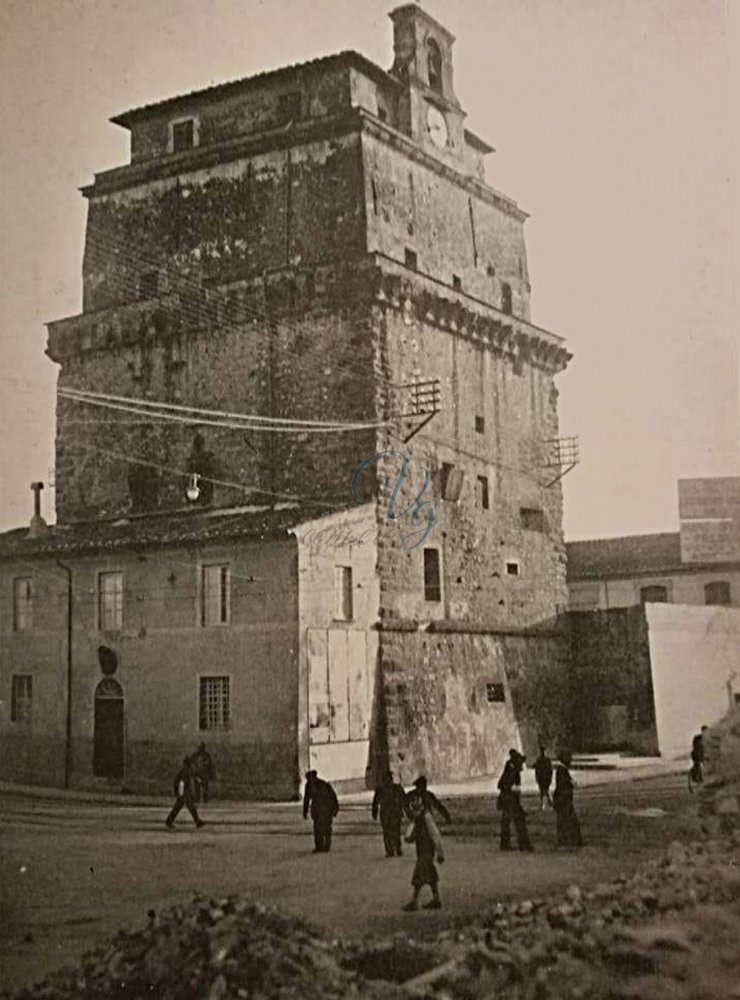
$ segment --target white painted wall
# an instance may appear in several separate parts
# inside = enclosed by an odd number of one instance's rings
[[[671,759],[689,756],[692,738],[703,724],[713,725],[727,712],[736,693],[740,695],[740,610],[732,608],[667,604],[647,604],[646,609],[659,750],[662,756]]]

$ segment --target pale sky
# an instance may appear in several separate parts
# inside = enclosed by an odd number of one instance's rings
[[[736,299],[738,202],[737,98],[740,0],[425,0],[424,7],[455,34],[455,86],[470,128],[497,148],[488,163],[488,182],[516,199],[531,216],[526,227],[534,322],[565,337],[575,358],[559,380],[561,434],[580,436],[581,464],[564,479],[566,538],[581,538],[673,530],[677,527],[677,478],[740,473],[737,395],[738,315]],[[0,318],[0,528],[27,523],[31,510],[30,481],[48,480],[53,452],[55,365],[44,357],[45,322],[80,312],[85,202],[77,190],[95,173],[127,160],[127,132],[107,122],[117,112],[177,94],[345,49],[356,49],[386,69],[392,63],[391,4],[378,0],[2,0],[2,311]]]

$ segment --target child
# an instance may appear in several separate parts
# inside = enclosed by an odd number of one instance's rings
[[[411,796],[409,803],[409,808],[412,818],[412,823],[405,838],[407,842],[416,844],[417,859],[411,882],[413,889],[412,900],[402,908],[407,911],[417,910],[420,892],[424,885],[429,885],[432,892],[432,900],[424,907],[428,909],[441,909],[438,887],[439,876],[434,863],[435,857],[442,864],[444,860],[442,842],[438,829],[430,813],[421,796]]]

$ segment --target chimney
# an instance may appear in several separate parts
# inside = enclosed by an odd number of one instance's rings
[[[31,519],[28,533],[29,537],[34,538],[38,537],[44,533],[47,529],[47,524],[41,514],[40,494],[44,487],[43,482],[32,482],[31,489],[34,495],[34,513]]]

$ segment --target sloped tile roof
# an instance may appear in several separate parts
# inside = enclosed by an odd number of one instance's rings
[[[385,83],[397,83],[394,78],[376,64],[354,50],[346,50],[339,53],[263,72],[250,76],[177,95],[123,112],[111,118],[111,122],[128,128],[136,119],[165,110],[173,110],[180,106],[204,99],[226,98],[242,91],[247,91],[255,85],[269,81],[276,82],[285,77],[306,72],[325,71],[335,67],[353,67]]]
[[[202,510],[175,512],[169,514],[122,517],[117,519],[103,519],[52,526],[36,537],[30,537],[26,526],[0,534],[0,559],[37,555],[53,555],[142,548],[222,541],[239,538],[257,540],[267,537],[275,538],[287,534],[290,529],[307,520],[329,512],[324,504],[321,508],[302,505],[279,504],[274,507],[254,506],[221,510]]]
[[[569,582],[582,579],[592,579],[630,576],[642,573],[674,571],[681,568],[680,536],[679,532],[671,532],[571,542],[566,544],[567,558],[567,578]]]

